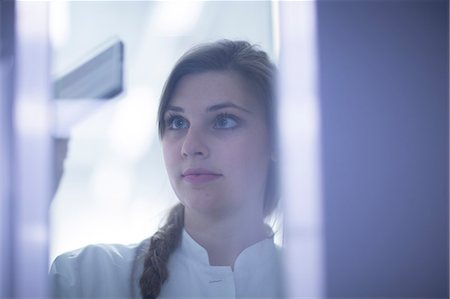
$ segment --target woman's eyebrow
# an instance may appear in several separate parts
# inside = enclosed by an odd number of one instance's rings
[[[169,105],[167,108],[167,110],[178,112],[184,112],[184,109],[180,107],[176,106]]]
[[[251,114],[251,112],[247,109],[235,104],[231,102],[225,102],[223,103],[218,104],[208,107],[206,111],[211,112],[226,108],[235,108]]]

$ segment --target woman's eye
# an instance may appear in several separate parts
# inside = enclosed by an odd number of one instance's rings
[[[221,129],[230,129],[234,128],[238,125],[238,121],[236,117],[228,115],[221,115],[217,117],[214,126],[214,128]]]
[[[171,116],[167,122],[167,128],[173,130],[177,130],[187,128],[188,126],[189,125],[187,120],[180,116],[173,116],[172,118]]]

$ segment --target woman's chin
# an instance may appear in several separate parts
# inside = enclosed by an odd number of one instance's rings
[[[220,197],[209,194],[198,194],[195,196],[184,197],[183,203],[186,208],[192,213],[198,216],[204,215],[206,217],[219,217],[224,215],[230,212],[233,208],[231,203],[227,204],[226,200]]]

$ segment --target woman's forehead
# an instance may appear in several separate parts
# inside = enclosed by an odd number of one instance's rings
[[[175,89],[169,105],[173,107],[180,107],[184,109],[193,108],[198,109],[207,110],[214,106],[221,105],[237,106],[250,111],[260,110],[263,105],[262,101],[258,99],[249,87],[245,79],[238,73],[231,71],[208,71],[202,73],[186,75],[179,81]]]

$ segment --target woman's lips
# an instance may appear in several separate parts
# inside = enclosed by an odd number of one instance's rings
[[[209,182],[214,180],[222,176],[222,175],[215,173],[205,169],[189,169],[185,171],[184,171],[182,175],[183,180],[193,184],[200,184]]]

